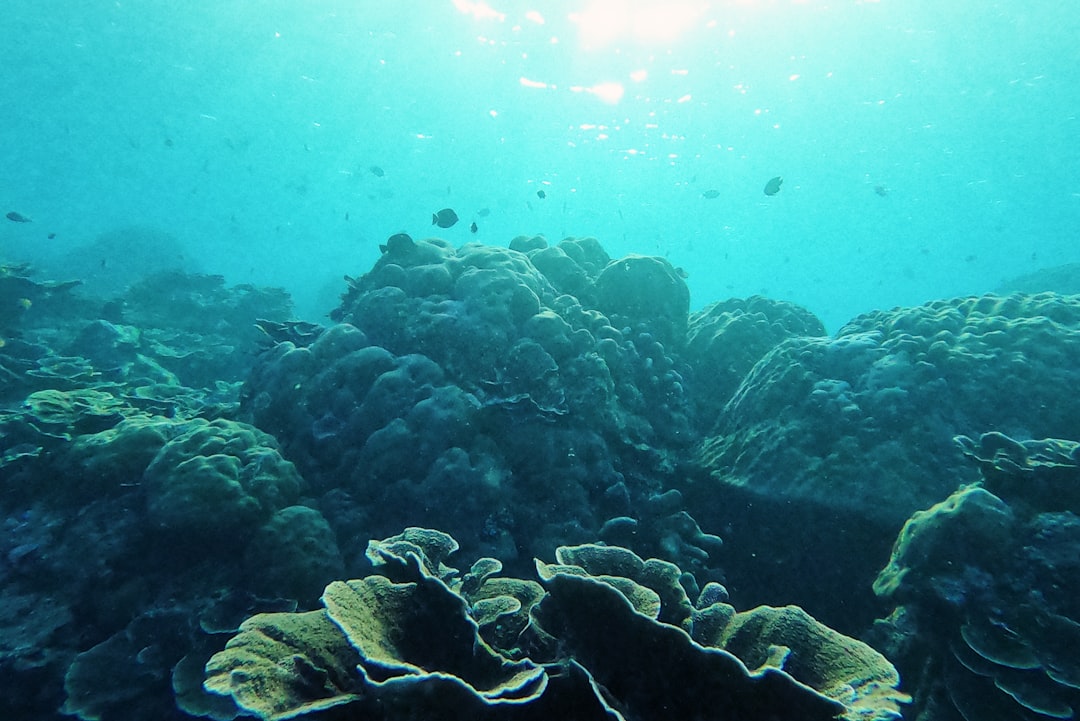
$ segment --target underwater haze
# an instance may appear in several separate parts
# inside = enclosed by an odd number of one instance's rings
[[[1065,0],[1018,3],[841,0],[693,2],[582,0],[547,3],[419,2],[171,2],[148,0],[51,4],[14,0],[6,3],[0,47],[5,120],[0,129],[0,202],[34,221],[0,226],[4,257],[50,265],[54,274],[80,278],[83,265],[64,266],[65,255],[121,228],[136,228],[173,237],[186,264],[240,281],[285,286],[304,317],[318,321],[336,302],[341,276],[368,267],[393,232],[503,245],[516,235],[595,236],[616,256],[631,253],[662,255],[688,272],[693,306],[758,293],[803,304],[835,329],[859,312],[990,290],[1018,274],[1080,261],[1076,232],[1080,213],[1077,38],[1080,14]],[[444,206],[456,209],[463,222],[447,230],[430,227],[430,215]],[[784,178],[781,193],[766,197],[761,189],[775,175]],[[98,265],[137,263],[135,258],[101,257]]]
[[[1080,717],[1080,77],[1076,0],[1001,3],[966,0],[290,0],[5,0],[0,25],[0,721],[366,720],[595,721],[1055,721]]]

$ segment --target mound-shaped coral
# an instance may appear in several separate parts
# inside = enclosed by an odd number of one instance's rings
[[[1080,400],[1059,391],[1080,384],[1080,369],[1071,359],[1080,356],[1080,298],[1043,294],[964,298],[860,316],[832,338],[791,337],[769,352],[753,369],[723,411],[712,438],[703,444],[698,457],[711,479],[692,500],[696,518],[706,526],[716,524],[720,504],[753,504],[747,526],[763,544],[754,550],[769,562],[750,569],[767,597],[788,588],[792,576],[808,585],[792,599],[835,622],[822,607],[841,588],[866,587],[887,556],[887,544],[910,514],[947,496],[959,485],[979,478],[950,441],[954,435],[992,427],[1022,437],[1080,437]],[[840,556],[848,559],[841,573],[823,560]],[[775,586],[769,587],[766,574],[775,572]],[[814,529],[803,537],[800,528]]]
[[[755,369],[726,408],[715,438],[705,444],[701,459],[716,471],[717,480],[742,485],[764,495],[779,495],[899,523],[914,511],[948,494],[964,479],[975,480],[971,470],[948,445],[955,434],[983,427],[1034,437],[1080,437],[1080,408],[1054,389],[1075,385],[1080,371],[1065,360],[1080,354],[1080,298],[1044,294],[960,299],[865,315],[848,324],[833,338],[794,338],[781,344]]]
[[[752,296],[745,299],[735,298],[712,304],[690,315],[685,353],[695,370],[695,400],[702,423],[709,427],[719,418],[721,410],[756,363],[769,351],[785,339],[793,337],[819,337],[825,335],[824,325],[812,313],[792,303],[772,300],[761,296]]]
[[[446,527],[468,547],[511,560],[516,556],[549,553],[558,543],[592,537],[606,518],[627,515],[629,508],[659,491],[659,475],[672,472],[671,449],[686,447],[695,436],[680,365],[659,338],[675,316],[638,314],[617,330],[603,313],[558,290],[530,259],[535,254],[563,286],[578,284],[584,297],[596,295],[605,255],[596,240],[564,241],[553,248],[534,238],[523,251],[470,244],[458,249],[431,239],[389,246],[371,272],[354,281],[334,316],[342,322],[311,338],[281,341],[261,358],[245,385],[242,407],[255,425],[279,438],[284,452],[318,491],[338,490],[337,509],[351,508],[352,534],[381,535],[412,522]],[[606,504],[611,489],[621,489],[627,502]],[[547,509],[543,516],[524,510],[538,507]],[[670,266],[647,259],[667,273]],[[645,258],[626,262],[636,268]]]
[[[642,323],[648,324],[662,343],[681,345],[686,333],[690,301],[689,289],[675,268],[664,257],[629,255],[607,265],[600,273],[595,282],[598,309],[617,321],[632,326]]]
[[[184,433],[166,443],[146,469],[144,478],[149,518],[162,529],[196,541],[244,536],[278,510],[294,503],[298,499],[302,481],[292,464],[281,457],[271,436],[245,425],[220,419],[211,422],[196,418]]]

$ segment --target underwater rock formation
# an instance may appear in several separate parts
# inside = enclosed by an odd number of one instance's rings
[[[623,548],[591,545],[559,548],[555,565],[536,561],[543,595],[520,593],[531,581],[484,593],[483,588],[499,581],[497,562],[482,558],[462,580],[444,562],[458,544],[440,532],[411,528],[396,537],[370,543],[368,554],[379,573],[356,580],[329,584],[323,595],[323,610],[297,614],[263,614],[245,621],[237,635],[207,663],[206,689],[233,698],[243,710],[262,719],[315,717],[329,710],[359,718],[636,719],[667,717],[845,719],[894,719],[906,697],[894,689],[900,679],[890,664],[868,646],[825,628],[797,609],[758,609],[742,614],[705,594],[696,608],[679,585],[680,569],[669,562],[642,559]],[[524,621],[512,649],[484,637],[476,620],[497,599],[506,613]],[[725,647],[743,649],[752,668]]]
[[[960,717],[968,721],[1009,721],[1073,718],[1080,706],[1080,514],[1080,443],[1053,439],[1019,442],[994,431],[976,438],[957,437],[961,449],[981,467],[984,483],[964,487],[928,509],[912,515],[897,538],[892,557],[875,582],[875,592],[898,605],[892,614],[880,623],[875,634],[905,670],[916,699],[918,718],[930,721]]]

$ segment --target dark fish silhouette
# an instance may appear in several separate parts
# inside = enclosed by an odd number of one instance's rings
[[[385,244],[380,244],[379,246],[381,253],[385,254],[389,253],[400,254],[411,252],[415,247],[415,241],[406,233],[403,232],[390,236]]]
[[[882,185],[875,185],[873,189],[875,193],[881,197],[885,197],[889,194],[888,188]]]
[[[369,167],[369,171],[375,176],[380,178],[384,177],[385,173],[383,169],[378,166],[374,165]]]
[[[459,219],[455,211],[449,208],[445,208],[432,215],[432,225],[436,225],[441,228],[449,228],[456,224]]]
[[[714,199],[720,196],[720,191],[715,189],[710,189],[702,192],[702,197],[706,199]]]
[[[477,215],[482,218],[487,217],[491,213],[490,209],[485,207],[477,211]]]
[[[32,222],[32,219],[19,213],[15,211],[11,211],[6,214],[6,218],[11,221],[16,222],[23,223],[27,223]]]
[[[541,189],[539,190],[538,190],[536,194],[539,199],[545,199],[547,194],[545,190]]]
[[[470,232],[474,234],[478,232],[478,226],[476,222],[472,222],[470,228]]]
[[[764,193],[769,196],[776,195],[780,190],[784,179],[780,176],[776,176],[767,182],[764,188]]]

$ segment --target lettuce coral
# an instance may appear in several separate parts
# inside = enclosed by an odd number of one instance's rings
[[[475,616],[485,617],[488,602],[501,598],[500,606],[513,609],[520,600],[498,593],[477,593],[494,580],[500,564],[482,558],[462,580],[445,562],[458,544],[441,532],[412,528],[397,537],[370,543],[369,556],[380,572],[358,580],[331,583],[324,592],[322,611],[254,616],[207,665],[206,689],[233,698],[242,709],[262,719],[304,718],[325,711],[372,719],[449,718],[525,719],[560,718],[589,719],[674,717],[732,719],[894,719],[906,697],[894,689],[899,680],[890,663],[865,645],[825,628],[796,608],[736,614],[731,607],[713,602],[695,609],[679,584],[680,569],[668,562],[641,559],[625,549],[590,545],[558,549],[557,564],[536,563],[544,592],[530,601],[529,621],[520,630],[516,655],[483,639]],[[692,633],[696,617],[711,631],[732,626],[724,642],[744,648],[758,668],[751,670],[737,655]],[[762,660],[758,648],[782,648]],[[575,707],[573,715],[551,710]]]

